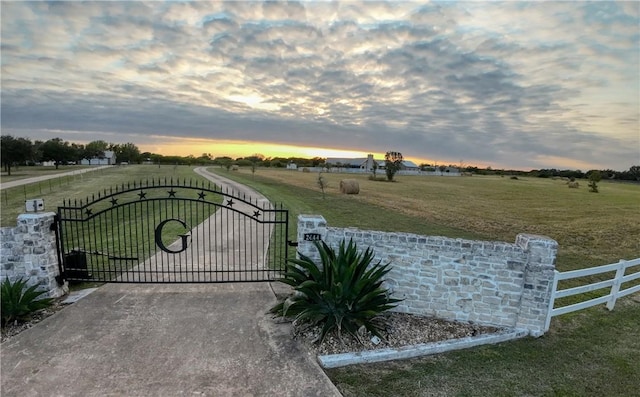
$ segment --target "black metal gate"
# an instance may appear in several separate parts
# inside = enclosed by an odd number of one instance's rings
[[[276,279],[284,269],[288,253],[288,211],[267,201],[238,196],[206,183],[183,180],[183,182],[164,179],[130,183],[106,190],[85,200],[66,201],[58,209],[57,228],[59,260],[63,279],[71,281],[86,281],[132,283],[182,283],[267,281]]]

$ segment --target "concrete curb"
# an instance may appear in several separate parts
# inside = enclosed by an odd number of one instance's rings
[[[493,344],[512,340],[522,338],[528,335],[528,331],[516,329],[514,330],[506,330],[498,333],[481,335],[450,340],[402,347],[400,348],[391,348],[376,350],[371,350],[353,353],[349,353],[326,355],[319,355],[317,358],[320,364],[324,368],[335,368],[349,365],[373,363],[401,359],[405,359],[441,353],[488,344]]]
[[[62,304],[70,304],[75,303],[81,299],[87,296],[91,293],[97,290],[97,288],[88,288],[80,290],[71,292],[70,292],[66,298],[62,301]]]

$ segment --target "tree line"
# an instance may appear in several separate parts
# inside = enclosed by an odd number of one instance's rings
[[[32,142],[30,139],[3,134],[0,138],[1,162],[4,169],[10,176],[12,166],[19,165],[33,165],[50,161],[54,162],[56,169],[59,165],[76,164],[85,159],[104,158],[106,151],[113,151],[117,158],[118,162],[140,162],[142,157],[140,151],[136,145],[132,143],[119,144],[109,143],[101,140],[93,141],[85,145],[64,141],[58,137],[45,141],[36,140]]]
[[[242,167],[262,167],[285,168],[289,163],[294,163],[299,167],[319,167],[327,166],[324,158],[316,157],[310,159],[298,157],[267,157],[258,153],[244,157],[233,158],[226,156],[215,157],[209,153],[203,153],[198,157],[191,155],[187,156],[163,155],[147,152],[140,152],[139,148],[133,143],[118,144],[110,143],[100,140],[92,141],[85,145],[73,143],[56,138],[45,141],[32,141],[26,138],[2,135],[0,144],[2,165],[9,176],[13,165],[33,165],[47,161],[53,161],[55,166],[78,163],[85,159],[104,158],[104,151],[114,151],[118,163],[135,163],[201,165],[211,165],[229,168],[235,165]],[[446,170],[452,168],[471,174],[525,176],[546,178],[559,177],[564,178],[587,179],[595,171],[599,171],[603,179],[615,180],[640,181],[640,166],[634,165],[627,170],[619,171],[609,169],[603,170],[591,170],[584,172],[577,170],[542,169],[529,171],[485,168],[466,166],[462,163],[458,165],[421,164],[420,169],[424,171]],[[398,152],[387,152],[386,160],[387,170],[397,171],[392,165],[401,163],[402,155]]]
[[[590,179],[591,175],[595,173],[599,173],[602,179],[610,180],[631,181],[640,181],[640,166],[636,165],[632,165],[628,170],[618,171],[610,169],[600,170],[593,169],[585,172],[580,170],[558,169],[536,169],[528,171],[515,170],[495,169],[488,167],[484,169],[480,169],[477,167],[465,167],[464,171],[480,175],[499,175],[522,176],[545,178],[585,179]]]
[[[266,157],[260,153],[245,157],[233,158],[226,156],[215,157],[208,153],[204,153],[198,157],[192,156],[161,155],[149,152],[140,152],[139,148],[133,143],[118,144],[110,143],[100,140],[92,141],[85,145],[65,141],[60,138],[55,138],[45,141],[32,141],[28,138],[16,137],[9,135],[2,135],[0,144],[1,154],[1,162],[5,172],[11,175],[11,168],[17,165],[34,165],[52,161],[57,169],[60,165],[77,164],[84,160],[97,159],[104,159],[106,151],[113,151],[119,164],[126,163],[134,164],[148,163],[152,164],[213,165],[228,167],[235,165],[241,166],[285,168],[290,162],[302,167],[316,167],[324,164],[325,159],[318,157],[310,159],[295,157]]]

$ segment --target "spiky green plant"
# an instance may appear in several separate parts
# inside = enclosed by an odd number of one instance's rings
[[[33,312],[50,306],[53,300],[50,298],[38,299],[45,291],[36,291],[37,285],[26,288],[27,280],[20,279],[12,283],[7,277],[0,286],[1,304],[1,318],[3,327],[13,321],[18,320],[24,320],[27,316]]]
[[[272,308],[270,312],[291,318],[298,324],[321,325],[321,331],[317,342],[322,342],[329,331],[336,330],[339,338],[344,330],[360,341],[359,329],[363,327],[374,335],[384,338],[381,333],[385,324],[378,318],[381,313],[394,307],[400,299],[391,298],[387,289],[382,287],[383,277],[390,271],[389,264],[373,263],[374,254],[372,248],[367,248],[363,253],[359,253],[356,244],[351,241],[347,244],[342,239],[337,253],[323,241],[314,243],[318,250],[321,260],[321,266],[317,266],[311,258],[301,254],[299,259],[289,259],[284,276],[280,281],[293,287],[294,294]]]

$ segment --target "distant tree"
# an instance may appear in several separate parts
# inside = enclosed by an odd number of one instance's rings
[[[159,168],[164,161],[164,156],[159,154],[149,153],[149,159],[153,164],[157,164]]]
[[[29,139],[23,138],[15,138],[9,135],[2,135],[0,143],[1,155],[1,162],[9,176],[11,175],[11,166],[16,163],[26,163],[32,159],[33,149],[33,144]]]
[[[107,151],[110,146],[107,142],[101,140],[97,140],[88,143],[84,148],[83,158],[87,159],[91,164],[91,159],[103,159],[105,156],[105,151]]]
[[[139,149],[135,144],[131,143],[122,144],[114,145],[113,150],[115,154],[117,162],[122,163],[120,162],[135,163],[140,163],[142,159],[142,156]]]
[[[390,151],[385,154],[385,170],[388,181],[393,181],[394,175],[400,170],[403,159],[401,152]]]
[[[228,162],[230,164],[233,160],[233,159],[227,156],[223,156],[221,157],[215,157],[217,158],[213,159],[213,163],[214,165],[218,165],[222,167],[225,167]]]
[[[177,166],[177,165],[186,163],[187,160],[184,157],[175,155],[170,155],[168,156],[162,156],[162,161],[163,163],[172,165]]]
[[[71,143],[71,147],[73,152],[73,159],[72,161],[77,164],[79,164],[85,157],[85,146],[81,144]]]
[[[43,161],[54,161],[56,169],[58,169],[59,165],[70,161],[74,161],[77,155],[75,150],[68,142],[58,138],[53,138],[43,143],[40,147]]]
[[[640,181],[640,165],[634,165],[630,167],[628,172],[638,181]]]
[[[212,155],[209,153],[204,153],[196,159],[201,165],[205,165],[206,164],[211,163],[212,159]]]
[[[313,157],[315,158],[311,159],[311,166],[313,167],[317,167],[322,164],[325,163],[325,159],[323,158],[317,157]]]
[[[600,171],[598,170],[593,170],[588,173],[589,177],[588,176],[589,181],[588,185],[590,189],[589,192],[599,193],[597,183],[602,179],[602,175]]]
[[[255,163],[260,163],[264,161],[265,160],[265,156],[259,153],[256,153],[252,155],[245,158],[245,159]]]
[[[318,175],[317,182],[318,187],[321,189],[323,197],[323,200],[325,197],[325,190],[328,185],[328,183],[324,177],[323,177],[321,171]]]
[[[42,153],[42,146],[44,142],[39,140],[35,140],[33,143],[32,152],[32,159],[35,163],[40,162],[43,156]]]
[[[242,167],[251,167],[253,161],[247,158],[239,158],[233,163],[235,164]]]
[[[444,165],[441,165],[438,167],[441,173],[442,176],[444,172],[444,171],[448,168]]]

